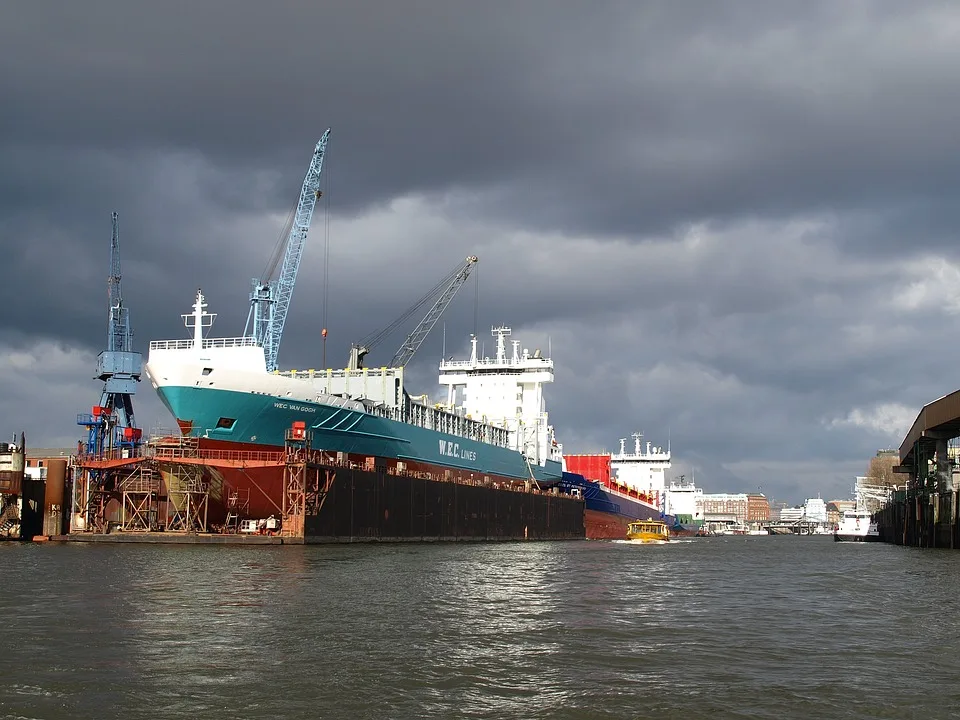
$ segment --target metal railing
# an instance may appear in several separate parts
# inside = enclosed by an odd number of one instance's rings
[[[452,369],[469,369],[475,367],[502,367],[512,369],[553,369],[553,360],[548,358],[521,357],[518,361],[514,361],[512,357],[502,360],[487,358],[472,360],[463,360],[441,361],[439,370]]]
[[[255,337],[234,337],[232,338],[210,338],[202,340],[202,349],[219,348],[250,347],[257,347],[258,344]],[[191,349],[195,347],[195,341],[192,339],[182,339],[178,340],[165,340],[151,341],[149,345],[149,350],[180,350]]]
[[[188,450],[177,448],[156,448],[151,456],[157,459],[177,459],[184,458],[204,460],[221,460],[241,462],[245,461],[279,463],[284,459],[284,453],[276,451],[234,450],[211,449]]]
[[[295,369],[274,371],[273,375],[295,378],[334,378],[339,379],[346,378],[353,379],[389,377],[397,377],[402,370],[398,368],[363,368],[358,370],[336,369],[309,369],[301,370]]]
[[[283,461],[284,453],[280,451],[205,449],[192,448],[186,445],[156,446],[148,443],[135,448],[112,449],[96,454],[79,453],[76,457],[80,465],[90,462],[121,460],[157,459],[162,460],[192,459],[197,460],[218,460],[242,462],[253,462],[278,463]]]

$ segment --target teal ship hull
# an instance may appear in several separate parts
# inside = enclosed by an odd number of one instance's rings
[[[548,459],[544,466],[531,463],[518,451],[352,409],[302,401],[288,402],[271,395],[191,386],[165,386],[157,389],[161,400],[177,420],[184,434],[229,443],[283,447],[286,432],[295,421],[303,421],[313,434],[313,447],[324,451],[383,458],[467,471],[477,474],[477,479],[487,476],[524,480],[533,478],[542,483],[557,483],[562,477],[562,463]]]

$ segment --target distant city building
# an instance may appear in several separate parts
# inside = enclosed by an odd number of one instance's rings
[[[749,494],[747,497],[747,521],[751,523],[762,523],[769,522],[771,517],[771,510],[769,502],[763,494]]]
[[[54,459],[59,459],[66,460],[69,466],[73,466],[73,456],[76,452],[76,448],[42,448],[32,449],[28,446],[25,462],[26,468],[42,468],[48,465],[49,460]]]
[[[805,520],[810,522],[823,523],[827,523],[827,512],[826,503],[820,497],[807,499],[804,507],[804,512]]]
[[[788,507],[788,503],[772,499],[769,501],[770,509],[770,521],[775,522],[780,520],[780,511]]]
[[[735,518],[737,523],[745,524],[748,520],[748,510],[749,504],[748,495],[744,493],[733,494],[723,493],[703,494],[699,500],[701,517],[706,519],[717,516],[731,516]]]
[[[804,507],[800,506],[801,507],[793,507],[783,508],[779,510],[778,521],[785,523],[794,523],[803,519],[805,511]]]

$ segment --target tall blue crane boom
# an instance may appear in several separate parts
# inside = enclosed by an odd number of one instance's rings
[[[330,128],[328,128],[317,143],[302,185],[299,201],[290,225],[281,266],[276,281],[271,280],[279,255],[270,265],[262,277],[252,281],[253,288],[250,296],[251,306],[247,322],[247,330],[251,324],[253,336],[264,349],[267,371],[277,370],[278,351],[300,264],[305,243],[317,200],[320,196],[320,179]]]

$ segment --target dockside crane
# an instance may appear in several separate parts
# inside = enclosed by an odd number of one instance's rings
[[[294,214],[285,226],[286,242],[284,246],[279,246],[263,275],[252,280],[251,303],[244,335],[251,331],[258,344],[264,348],[267,370],[272,372],[277,369],[278,351],[300,264],[305,243],[317,200],[321,196],[320,183],[323,162],[330,131],[329,127],[317,143],[302,185],[299,201]],[[280,248],[283,247],[283,260],[277,279],[271,280],[280,260]]]
[[[468,256],[464,262],[459,265],[387,327],[373,333],[351,347],[348,369],[359,369],[363,367],[363,359],[370,351],[391,334],[439,292],[439,296],[426,314],[397,350],[388,367],[393,368],[403,367],[408,364],[424,341],[446,308],[469,277],[478,260],[478,256]]]
[[[87,427],[86,454],[97,455],[115,449],[134,448],[141,443],[142,431],[136,427],[132,400],[142,373],[142,355],[132,349],[132,332],[130,327],[129,310],[122,302],[118,215],[115,211],[112,215],[112,235],[110,251],[110,268],[107,285],[108,307],[107,346],[98,356],[96,378],[104,382],[99,404],[93,407],[91,412],[78,415],[78,424]]]

